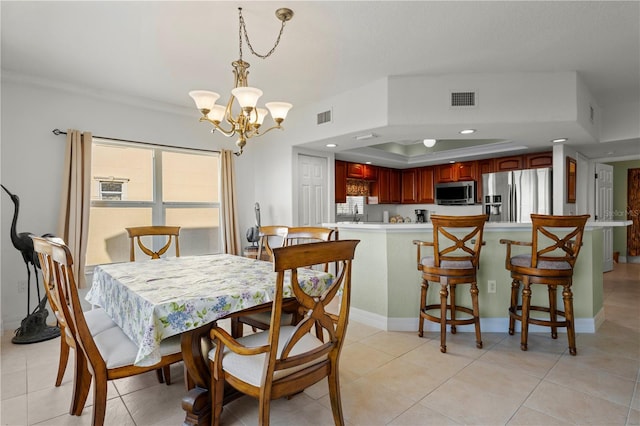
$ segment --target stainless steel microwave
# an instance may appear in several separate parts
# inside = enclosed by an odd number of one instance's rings
[[[440,205],[470,205],[475,204],[476,194],[476,181],[463,181],[461,182],[440,183],[435,185],[435,193],[436,203]]]

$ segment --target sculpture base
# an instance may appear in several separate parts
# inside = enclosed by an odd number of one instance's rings
[[[48,312],[46,309],[42,308],[30,314],[22,320],[21,327],[15,331],[15,335],[12,339],[12,343],[17,344],[27,344],[40,342],[52,339],[60,336],[60,328],[46,325],[46,317],[48,316]]]

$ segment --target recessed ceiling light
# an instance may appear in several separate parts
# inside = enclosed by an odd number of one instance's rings
[[[465,129],[458,132],[461,134],[470,134],[475,133],[476,130],[474,129]]]
[[[423,142],[424,145],[429,148],[434,146],[436,143],[436,139],[424,139]]]
[[[558,139],[553,139],[552,142],[554,143],[558,143],[567,142],[568,140],[568,138],[556,138]]]
[[[372,164],[372,162],[371,161],[367,161],[367,162],[364,163],[368,165]]]
[[[454,164],[456,162],[454,160],[450,160],[449,162],[450,164]]]
[[[338,146],[338,145],[334,143],[330,143],[325,145],[327,146],[325,147],[334,148]]]

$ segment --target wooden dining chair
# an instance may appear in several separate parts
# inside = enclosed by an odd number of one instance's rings
[[[269,232],[269,235],[282,237],[282,241],[281,246],[288,246],[309,243],[328,241],[332,240],[337,234],[337,230],[332,228],[318,227],[274,227],[263,232]],[[241,316],[235,317],[232,323],[236,321],[240,324],[236,327],[240,327],[243,323],[251,326],[253,331],[262,330],[268,330],[270,325],[271,314],[270,310],[259,310]],[[284,311],[281,317],[282,324],[293,324],[299,320],[298,312],[299,308],[292,300],[283,307]],[[321,265],[313,265],[309,267],[319,267],[327,273],[330,264],[326,263]],[[240,329],[234,335],[234,337],[239,337],[243,335]],[[272,250],[269,246],[268,249],[272,256]]]
[[[34,238],[38,253],[51,268],[50,278],[53,283],[52,289],[65,322],[65,327],[73,337],[76,346],[74,386],[70,414],[81,416],[93,379],[93,404],[92,425],[103,425],[105,416],[107,399],[107,381],[136,375],[155,370],[182,360],[180,336],[175,336],[162,342],[160,350],[162,355],[160,362],[151,366],[140,367],[133,365],[139,348],[129,339],[120,327],[115,326],[93,335],[81,304],[72,268],[73,264],[72,255],[65,244]]]
[[[130,261],[135,261],[135,241],[140,249],[152,259],[158,259],[167,252],[171,245],[173,239],[175,239],[175,256],[180,257],[179,239],[180,227],[178,226],[140,226],[138,227],[130,227],[126,228],[130,241]],[[143,243],[142,237],[154,237],[156,236],[163,236],[167,238],[167,241],[163,247],[157,251],[155,251]]]
[[[482,348],[478,299],[477,274],[481,248],[483,244],[483,229],[488,215],[464,216],[454,216],[432,215],[431,220],[433,224],[433,241],[429,242],[417,240],[412,241],[417,247],[417,267],[422,273],[419,324],[419,337],[423,336],[424,320],[440,323],[441,340],[440,349],[442,353],[446,353],[446,325],[450,326],[451,333],[455,334],[457,325],[475,324],[476,348]],[[472,307],[459,306],[456,300],[456,287],[460,284],[470,284],[470,291]],[[440,303],[430,305],[427,300],[429,285],[429,280],[440,284]],[[433,254],[425,257],[421,253],[421,248],[426,246],[433,247]],[[465,314],[466,318],[458,318],[458,313]]]
[[[215,347],[209,354],[211,375],[212,425],[219,425],[223,402],[225,383],[242,392],[259,400],[259,425],[269,425],[271,400],[295,394],[324,379],[328,379],[330,401],[335,424],[343,425],[344,421],[341,403],[339,377],[339,359],[345,336],[349,313],[351,289],[351,268],[358,240],[342,240],[277,248],[273,250],[274,256],[274,269],[277,273],[275,294],[271,309],[272,315],[270,329],[236,339],[220,327],[214,326],[209,333]],[[338,262],[339,269],[329,288],[320,295],[308,295],[298,283],[298,269],[311,265]],[[295,325],[280,326],[285,283],[290,283],[296,299],[306,313],[302,321]],[[336,316],[325,309],[340,291],[341,302],[339,312]],[[327,336],[324,342],[311,333],[315,324],[320,324]]]
[[[48,301],[52,311],[57,321],[60,332],[60,353],[58,369],[55,384],[56,388],[60,386],[65,373],[69,355],[71,349],[75,350],[76,346],[74,338],[67,326],[66,320],[61,309],[62,302],[59,300],[58,295],[54,288],[54,268],[51,260],[52,256],[52,246],[43,241],[43,238],[32,236],[34,243],[34,249],[38,256],[43,277],[43,282]],[[102,308],[95,308],[84,312],[85,317],[90,333],[94,336],[112,327],[118,327],[115,323],[105,312]],[[48,238],[46,239],[58,243],[64,243],[62,239],[58,238]]]
[[[338,232],[335,228],[321,227],[312,227],[304,226],[302,227],[290,227],[285,238],[284,246],[288,246],[307,243],[312,243],[316,242],[329,241],[333,239],[337,239]],[[326,263],[321,265],[326,273],[330,264]]]
[[[531,214],[532,224],[532,241],[525,242],[501,239],[500,244],[507,244],[505,268],[510,271],[512,279],[509,313],[509,334],[514,335],[515,321],[521,321],[521,350],[526,351],[528,344],[528,325],[532,324],[550,327],[552,339],[557,339],[557,327],[566,327],[570,355],[576,355],[572,284],[573,269],[582,245],[582,239],[585,225],[590,215],[568,216],[559,216]],[[531,284],[541,284],[547,286],[549,306],[531,305],[532,291]],[[529,253],[512,256],[511,246],[520,246],[531,247]],[[560,285],[563,289],[562,294],[564,306],[564,311],[557,308],[557,290]],[[545,312],[546,318],[530,316],[532,312]],[[522,302],[518,305],[518,295],[522,283]],[[559,315],[565,320],[558,320]]]
[[[285,240],[289,227],[278,225],[270,225],[268,226],[261,226],[259,229],[259,233],[258,252],[257,259],[271,261],[273,258],[273,247],[281,247],[285,244]]]
[[[284,246],[289,227],[280,225],[260,226],[259,231],[258,253],[257,260],[273,261],[273,248]],[[244,324],[251,326],[254,332],[258,329],[268,329],[269,325],[266,322],[270,316],[270,311],[258,307],[244,315],[233,316],[231,319],[231,328],[234,337],[241,337],[244,333]],[[283,320],[291,323],[294,315],[288,314]]]

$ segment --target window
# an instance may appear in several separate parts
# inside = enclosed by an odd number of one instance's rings
[[[129,179],[118,179],[111,177],[106,178],[104,177],[94,177],[94,181],[96,181],[98,185],[98,199],[103,200],[127,200],[126,188],[126,184]]]
[[[92,185],[87,258],[87,265],[129,261],[129,239],[125,228],[132,226],[159,225],[172,225],[181,226],[180,241],[181,256],[220,252],[221,238],[219,223],[220,202],[219,197],[219,155],[212,152],[154,147],[138,144],[114,142],[94,138],[92,157]],[[153,242],[162,245],[161,241]]]

